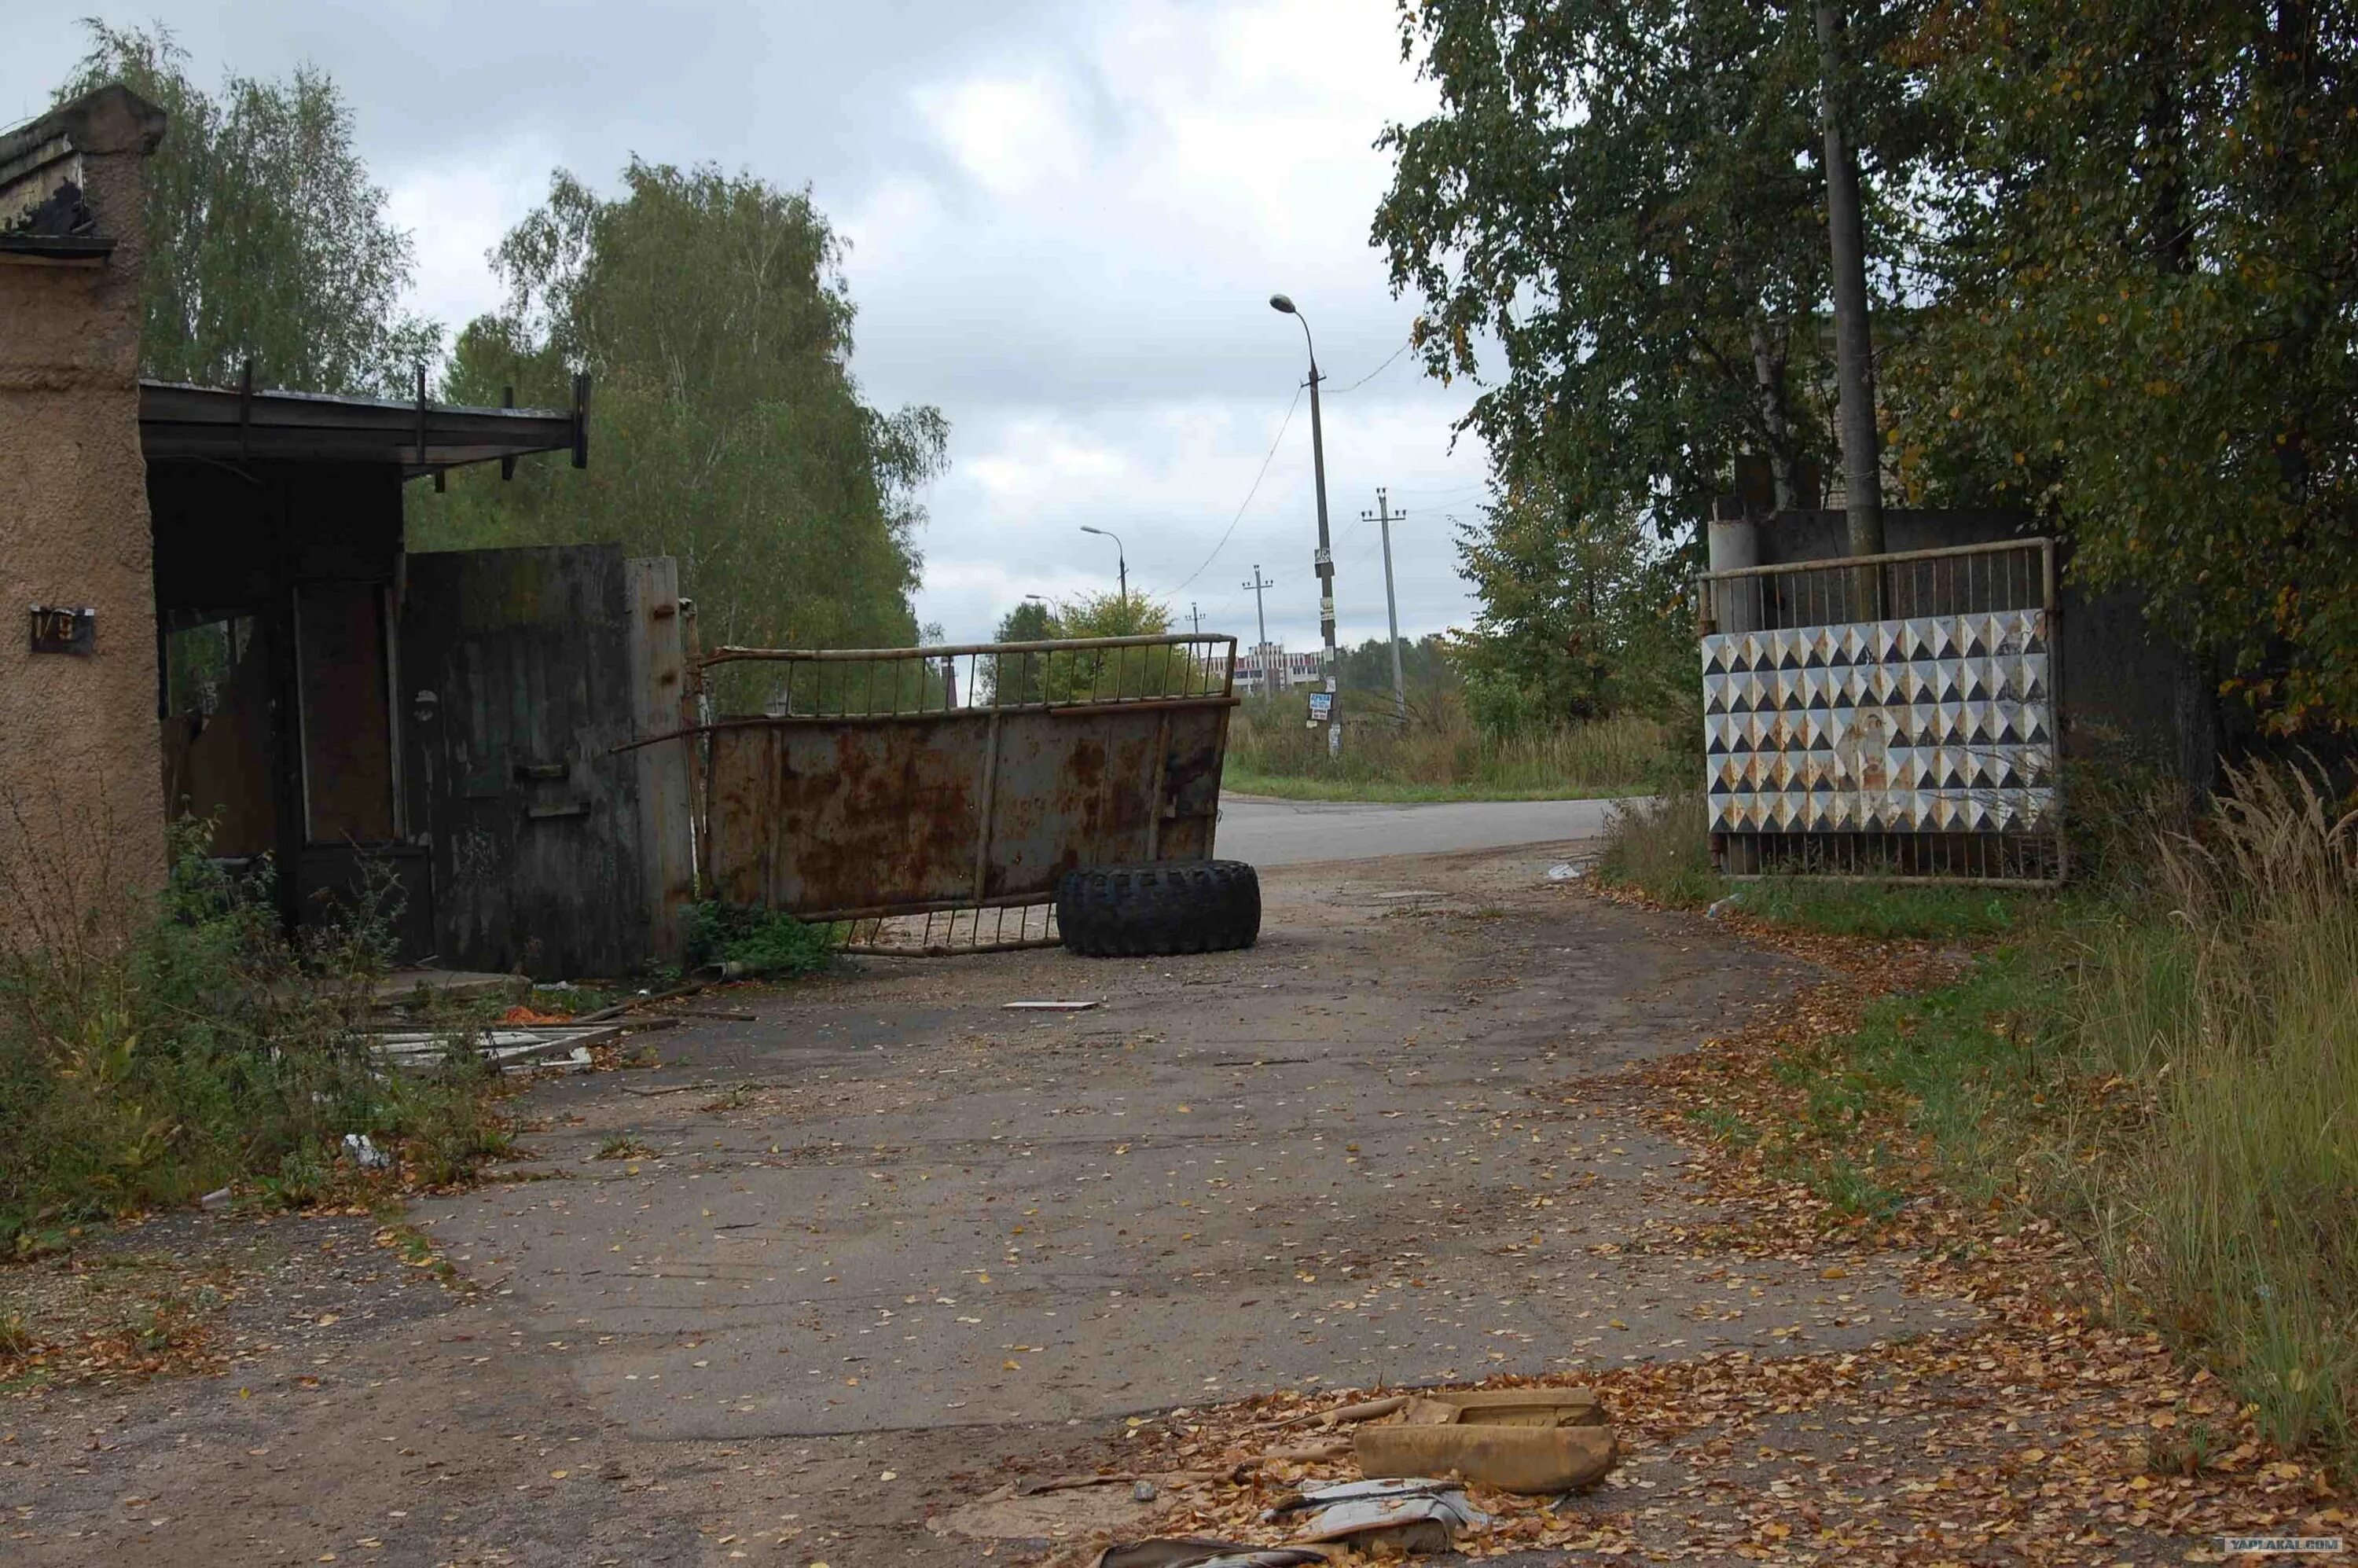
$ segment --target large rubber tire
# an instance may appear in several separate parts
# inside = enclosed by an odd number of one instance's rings
[[[1258,874],[1249,863],[1211,860],[1077,868],[1060,878],[1055,907],[1063,943],[1071,952],[1094,957],[1130,957],[1190,954],[1249,947],[1257,940],[1261,917]]]

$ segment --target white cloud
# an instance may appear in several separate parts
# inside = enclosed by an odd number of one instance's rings
[[[1047,185],[1068,183],[1083,168],[1081,138],[1061,100],[1059,86],[1051,79],[1037,77],[1025,81],[975,81],[959,83],[946,93],[918,93],[917,107],[931,121],[949,155],[996,198],[1018,197]]]
[[[377,171],[387,190],[389,218],[410,234],[417,267],[412,307],[455,335],[473,317],[501,308],[504,296],[486,257],[517,220],[545,198],[555,157],[547,146],[520,142],[498,147],[492,157],[438,160]]]
[[[1394,536],[1402,629],[1413,634],[1466,618],[1446,516],[1479,501],[1480,451],[1448,448],[1471,390],[1432,385],[1403,358],[1362,390],[1343,392],[1401,345],[1414,308],[1393,298],[1367,232],[1390,169],[1371,145],[1386,122],[1426,113],[1432,92],[1399,58],[1394,8],[1381,0],[1128,0],[1117,6],[1063,0],[897,0],[892,5],[688,0],[661,15],[623,4],[463,5],[449,0],[218,0],[182,29],[196,75],[277,74],[308,59],[334,74],[354,109],[362,150],[418,248],[416,308],[453,329],[501,298],[483,253],[542,198],[555,164],[611,187],[628,157],[746,168],[813,196],[851,242],[848,279],[860,309],[853,369],[873,401],[937,403],[952,421],[952,471],[932,490],[920,615],[960,639],[980,637],[1028,591],[1057,596],[1113,584],[1111,547],[1076,533],[1087,522],[1122,534],[1134,587],[1249,635],[1254,596],[1241,587],[1256,561],[1280,584],[1269,596],[1272,632],[1301,646],[1316,637],[1309,409],[1298,406],[1252,503],[1238,514],[1303,372],[1301,329],[1265,306],[1279,288],[1301,302],[1328,373],[1326,446],[1343,636],[1380,635],[1384,596],[1373,526],[1357,521],[1381,483],[1412,513]],[[0,101],[36,106],[81,50],[72,23],[89,0],[16,0]]]

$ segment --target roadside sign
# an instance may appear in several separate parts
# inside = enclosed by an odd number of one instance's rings
[[[1330,692],[1319,691],[1309,694],[1309,714],[1312,721],[1324,722],[1331,720],[1333,715],[1335,694]]]

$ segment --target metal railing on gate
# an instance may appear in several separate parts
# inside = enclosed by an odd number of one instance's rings
[[[2036,539],[1705,572],[1698,596],[1704,681],[1706,791],[1714,860],[1727,875],[1745,877],[1778,871],[1850,878],[2056,883],[2066,872],[2062,797],[2058,784],[2060,675],[2053,541]]]

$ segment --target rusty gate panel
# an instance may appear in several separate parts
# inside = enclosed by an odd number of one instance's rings
[[[704,665],[737,665],[735,693],[760,697],[768,712],[715,719],[706,726],[705,884],[723,902],[774,907],[810,920],[849,921],[1040,903],[1052,897],[1060,874],[1077,864],[1209,859],[1233,683],[1234,638],[1195,635],[874,651],[717,650]]]

